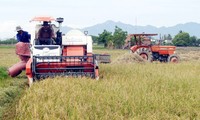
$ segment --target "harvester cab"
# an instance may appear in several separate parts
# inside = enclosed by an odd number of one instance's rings
[[[39,21],[44,23],[42,24],[37,24],[36,27],[35,33],[35,37],[32,41],[31,51],[31,59],[27,62],[26,67],[26,74],[28,78],[28,82],[30,86],[33,81],[48,77],[61,76],[72,76],[76,77],[81,76],[92,77],[90,78],[98,79],[99,78],[98,69],[98,64],[95,58],[95,56],[92,52],[92,38],[86,34],[85,34],[78,30],[72,30],[67,33],[64,36],[60,30],[61,24],[63,22],[63,18],[60,18],[56,19],[56,20],[59,24],[58,28],[53,24],[50,22],[55,21],[55,19],[51,17],[36,17],[32,20],[35,21]],[[44,26],[45,22],[48,22],[48,26],[50,27],[49,36],[47,35],[43,35],[45,36],[40,35],[41,30]]]
[[[35,30],[33,34],[34,37],[31,40],[31,46],[32,44],[31,51],[31,58],[33,58],[35,56],[61,56],[61,50],[62,32],[60,31],[61,23],[63,22],[63,18],[59,18],[55,19],[52,17],[35,17],[30,21],[35,21],[40,23],[35,25]],[[42,59],[37,61],[50,61],[48,62],[55,61],[59,61],[55,59]],[[55,24],[51,23],[53,22],[56,21],[59,23],[59,27],[58,28]]]
[[[179,58],[175,53],[176,47],[174,46],[168,46],[160,45],[159,43],[155,45],[152,44],[151,38],[152,36],[156,36],[158,34],[147,34],[141,33],[143,34],[131,34],[127,37],[134,39],[135,45],[130,48],[131,52],[139,55],[144,59],[151,62],[154,61],[167,62],[171,62],[175,63],[179,62]]]

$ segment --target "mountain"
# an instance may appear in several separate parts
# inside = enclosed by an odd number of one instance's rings
[[[61,30],[64,34],[71,30],[73,28],[66,26],[62,27],[61,26]]]
[[[94,25],[89,27],[86,27],[82,29],[79,30],[84,31],[89,31],[87,32],[91,35],[98,35],[98,34],[103,32],[104,29],[111,32],[114,32],[115,26],[116,26],[123,28],[121,29],[128,32],[128,34],[135,33],[144,33],[142,32],[149,33],[156,33],[161,35],[168,34],[172,34],[170,35],[174,36],[181,30],[185,32],[187,32],[192,36],[198,36],[196,37],[200,38],[200,25],[199,23],[191,22],[183,24],[178,24],[174,26],[170,27],[157,27],[149,25],[145,26],[135,26],[128,24],[127,24],[120,22],[115,22],[110,20],[103,23]],[[69,27],[65,26],[63,28],[63,33],[65,33],[71,29],[73,29]]]

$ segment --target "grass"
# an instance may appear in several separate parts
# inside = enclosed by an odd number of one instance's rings
[[[7,78],[8,78],[7,69],[4,67],[0,67],[0,86],[2,82],[3,83],[2,81]]]
[[[16,108],[15,107],[15,103],[17,103],[20,97],[24,91],[26,86],[25,85],[25,80],[26,80],[23,76],[19,76],[16,78],[12,78],[8,77],[4,79],[3,78],[0,82],[0,119],[1,119],[5,118],[2,116],[8,116],[7,118],[14,113]]]
[[[103,44],[101,45],[93,45],[93,49],[105,49]]]
[[[27,90],[25,94],[21,99],[17,108],[17,115],[16,119],[21,119],[25,120],[32,119],[200,119],[200,103],[199,105],[200,98],[199,91],[200,79],[199,71],[200,73],[200,64],[198,65],[191,63],[182,63],[177,65],[171,64],[123,64],[122,66],[116,65],[101,65],[101,79],[98,81],[85,78],[64,78],[48,79],[34,84],[34,86]]]
[[[8,49],[15,48],[15,46],[13,45],[6,45],[2,44],[2,46],[0,43],[0,47],[1,49],[4,48]]]
[[[52,119],[200,119],[200,94],[199,96],[200,88],[199,89],[200,81],[200,61],[192,62],[188,62],[184,61],[178,64],[148,63],[139,64],[134,62],[130,64],[123,63],[117,64],[100,64],[100,80],[98,81],[85,78],[64,78],[48,79],[34,84],[34,86],[27,90],[25,94],[20,100],[16,111],[17,115],[15,119],[45,119],[43,120]],[[124,50],[97,50],[94,52],[98,52],[102,53],[107,52],[112,55],[112,60],[114,60],[128,51]]]
[[[126,50],[119,50],[97,49],[94,50],[95,53],[106,53],[111,54],[111,60],[114,62],[110,64],[100,64],[100,80],[96,81],[88,78],[72,78],[68,77],[62,78],[58,77],[54,79],[47,79],[36,83],[30,88],[25,89],[21,81],[25,80],[24,73],[17,78],[14,78],[14,81],[20,80],[19,85],[8,77],[6,81],[9,81],[17,86],[21,86],[21,96],[14,92],[13,94],[18,96],[13,97],[14,102],[10,102],[12,107],[4,107],[3,114],[4,114],[3,119],[29,120],[42,119],[46,120],[53,119],[118,119],[186,119],[200,119],[200,87],[199,89],[200,81],[200,61],[197,59],[192,59],[194,54],[190,54],[190,52],[200,52],[195,49],[181,49],[176,52],[180,54],[181,59],[183,54],[192,57],[188,60],[184,60],[177,64],[160,63],[156,62],[152,63],[141,63],[135,62],[131,63],[115,62],[124,55],[130,51]],[[15,63],[13,59],[9,59],[9,65]],[[2,67],[8,67],[8,64],[4,63]],[[0,52],[1,55],[6,53]],[[8,52],[12,54],[12,51]],[[10,87],[8,86],[3,88]]]
[[[18,62],[19,60],[15,54],[15,51],[13,46],[0,46],[0,56],[3,56],[1,57],[0,58],[0,119],[4,119],[6,116],[6,119],[13,117],[12,114],[15,115],[15,105],[17,104],[20,97],[24,91],[25,89],[25,85],[24,83],[26,79],[24,76],[24,73],[21,75],[15,78],[12,78],[8,76],[7,71],[8,68]]]

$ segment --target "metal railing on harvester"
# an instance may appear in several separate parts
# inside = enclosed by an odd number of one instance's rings
[[[95,78],[95,69],[97,62],[96,64],[95,56],[33,56],[32,68],[32,72],[34,76],[35,79],[39,79],[48,77],[63,76],[71,76],[75,77],[84,76],[88,77]]]

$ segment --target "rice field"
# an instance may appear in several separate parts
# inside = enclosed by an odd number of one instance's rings
[[[200,64],[199,57],[200,59],[200,48],[178,48],[177,53],[180,57],[182,61],[178,64],[160,63],[159,62],[149,63],[138,60],[136,56],[132,59],[128,58],[129,52],[128,50],[117,50],[95,49],[94,53],[106,53],[111,54],[112,64],[100,64],[100,80],[94,80],[87,78],[75,78],[65,77],[63,78],[59,77],[52,79],[48,79],[37,82],[30,88],[24,87],[25,85],[24,80],[26,79],[24,73],[18,77],[13,79],[7,77],[4,81],[12,83],[18,82],[17,86],[21,86],[20,91],[22,95],[17,95],[13,98],[14,102],[10,102],[11,108],[5,106],[1,113],[2,113],[2,119],[33,120],[41,119],[46,120],[53,119],[57,120],[62,119],[101,119],[105,120],[116,119],[137,119],[159,119],[200,119]],[[14,56],[5,56],[5,58],[0,58],[1,61],[9,59],[8,63],[4,62],[1,63],[1,67],[8,67],[17,62],[17,56],[15,56],[13,48],[6,51],[0,48],[0,54],[11,54]],[[10,87],[6,82],[7,87],[1,87],[0,89],[5,89]]]
[[[19,61],[19,60],[16,54],[15,56],[15,51],[14,46],[0,46],[0,84],[0,120],[3,119],[11,118],[13,117],[12,114],[15,114],[15,104],[18,104],[18,101],[22,94],[25,90],[25,84],[26,78],[24,73],[15,78],[13,78],[9,77],[7,73],[7,69]],[[6,117],[7,115],[10,117]],[[4,116],[7,118],[2,117]]]

